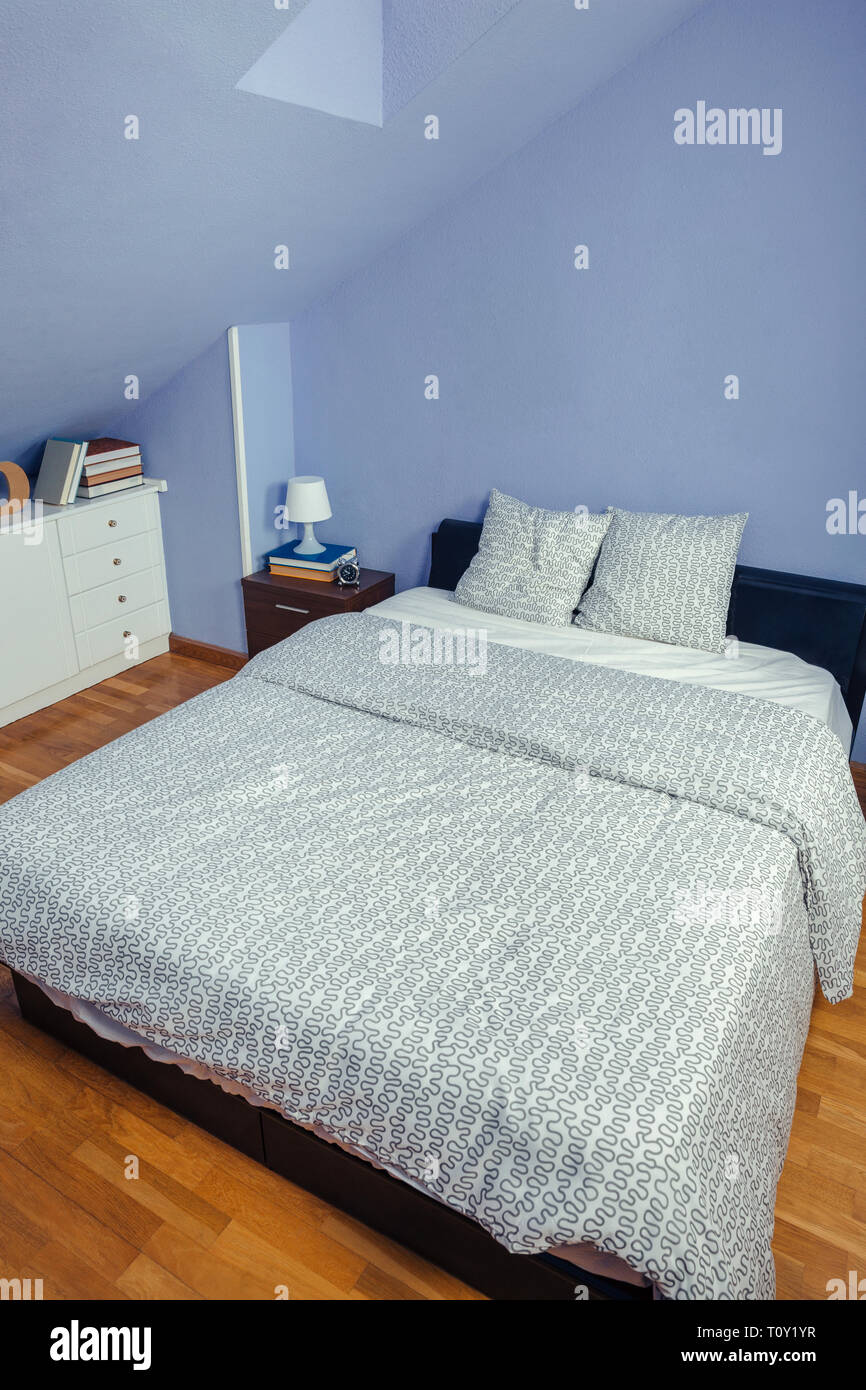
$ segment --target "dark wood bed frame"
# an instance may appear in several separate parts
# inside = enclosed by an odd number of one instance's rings
[[[547,1255],[512,1255],[472,1220],[285,1119],[273,1109],[256,1106],[206,1080],[191,1077],[173,1065],[151,1060],[141,1048],[108,1041],[48,999],[41,989],[13,970],[14,986],[24,1018],[236,1148],[382,1234],[411,1249],[492,1298],[502,1300],[574,1300],[583,1285],[590,1300],[652,1300],[652,1290],[606,1279]],[[790,651],[831,671],[839,683],[856,730],[866,690],[866,587],[738,566],[732,592],[729,629],[743,640]],[[430,586],[452,590],[477,549],[481,524],[445,520],[434,535]]]

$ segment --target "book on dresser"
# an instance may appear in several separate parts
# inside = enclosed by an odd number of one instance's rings
[[[87,467],[103,467],[111,463],[116,463],[121,460],[140,461],[140,446],[132,442],[110,437],[101,437],[88,443],[86,463]]]
[[[140,485],[143,480],[143,466],[139,446],[131,442],[113,438],[100,438],[89,443],[77,492],[78,499],[107,495]]]
[[[88,441],[60,438],[46,440],[41,463],[34,491],[34,497],[49,505],[65,505],[74,499],[85,462],[88,449]]]
[[[110,494],[143,484],[143,474],[139,471],[135,473],[127,473],[119,477],[110,477],[99,479],[92,483],[83,483],[78,489],[76,494],[79,499]]]

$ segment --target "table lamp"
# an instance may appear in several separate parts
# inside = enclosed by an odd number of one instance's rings
[[[313,523],[329,519],[332,513],[323,477],[309,475],[293,477],[288,482],[286,502],[286,516],[289,521],[303,524],[304,532],[295,549],[296,555],[312,555],[320,553],[326,548],[316,540]]]

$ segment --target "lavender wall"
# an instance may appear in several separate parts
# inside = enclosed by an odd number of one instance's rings
[[[240,584],[241,560],[227,341],[224,335],[158,392],[113,420],[106,432],[142,443],[145,473],[168,480],[168,490],[161,507],[173,632],[180,635],[242,651],[246,649]]]
[[[329,526],[356,540],[366,564],[396,570],[402,587],[424,581],[430,531],[442,515],[479,518],[492,483],[536,503],[569,508],[578,502],[694,512],[751,511],[740,557],[746,563],[862,581],[866,578],[866,537],[827,534],[826,500],[866,487],[862,248],[866,193],[859,177],[865,109],[861,66],[866,37],[866,6],[851,0],[726,0],[706,8],[479,183],[465,197],[292,323],[296,469],[325,475],[340,510]],[[769,158],[757,147],[680,147],[673,141],[674,111],[703,99],[721,106],[783,107],[783,152]],[[725,400],[722,381],[731,372],[740,377],[740,400]],[[573,247],[589,245],[590,269],[574,270]],[[425,400],[425,377],[440,376],[440,400]],[[866,731],[856,753],[866,759]]]

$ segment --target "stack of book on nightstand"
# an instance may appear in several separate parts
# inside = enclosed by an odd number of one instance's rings
[[[297,554],[298,541],[294,541],[280,547],[268,556],[269,569],[271,574],[289,577],[332,582],[338,566],[346,562],[357,558],[357,548],[340,545],[325,545],[323,550],[313,555]]]
[[[143,483],[142,459],[139,446],[128,441],[103,437],[89,443],[76,496],[80,499],[96,497],[118,492]]]

